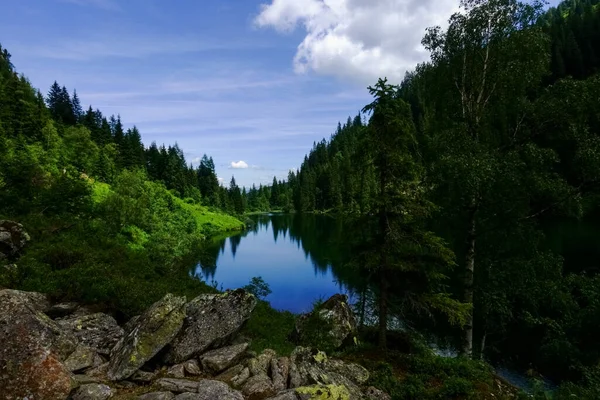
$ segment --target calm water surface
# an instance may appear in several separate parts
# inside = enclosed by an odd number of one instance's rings
[[[252,277],[260,276],[268,283],[272,292],[267,298],[274,308],[298,313],[310,310],[314,301],[320,298],[327,298],[336,293],[348,293],[348,286],[338,279],[332,268],[331,254],[326,255],[327,247],[336,246],[330,234],[336,223],[333,218],[322,216],[303,216],[301,221],[299,216],[285,215],[263,215],[254,217],[256,224],[252,229],[242,234],[216,240],[207,248],[194,273],[208,283],[216,282],[219,288],[227,289],[240,287],[248,284]]]

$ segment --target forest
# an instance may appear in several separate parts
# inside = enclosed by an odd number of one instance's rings
[[[461,355],[466,359],[507,359],[562,384],[557,395],[600,399],[600,277],[596,266],[566,264],[562,253],[548,242],[549,226],[560,226],[561,221],[586,221],[600,226],[600,10],[599,0],[568,0],[549,10],[540,2],[521,3],[514,0],[463,0],[461,11],[451,17],[447,28],[430,27],[421,41],[432,59],[417,66],[396,86],[383,77],[368,89],[374,100],[357,115],[338,125],[330,139],[315,143],[297,170],[267,186],[239,187],[233,176],[227,187],[218,183],[213,159],[206,154],[196,167],[187,162],[178,144],[145,146],[137,127],[124,128],[120,116],[108,116],[90,106],[85,112],[77,94],[56,82],[44,96],[13,65],[8,50],[0,47],[0,219],[18,220],[29,228],[33,242],[16,264],[1,259],[0,286],[49,293],[56,299],[100,304],[125,320],[167,293],[192,294],[214,290],[186,273],[204,239],[217,234],[245,229],[242,221],[248,212],[331,213],[350,227],[342,235],[351,256],[336,268],[358,268],[373,286],[379,350],[390,348],[388,322],[392,315],[413,316],[452,326],[460,338]]]

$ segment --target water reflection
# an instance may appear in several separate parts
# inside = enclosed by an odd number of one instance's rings
[[[239,287],[248,283],[253,276],[261,276],[270,286],[272,293],[268,298],[274,308],[295,312],[304,312],[310,309],[315,300],[328,297],[335,293],[345,293],[352,297],[357,287],[361,287],[361,280],[356,271],[346,265],[344,254],[344,236],[343,221],[325,216],[305,215],[262,215],[254,217],[255,224],[243,234],[215,239],[204,248],[194,274],[209,283],[214,282],[225,289]]]

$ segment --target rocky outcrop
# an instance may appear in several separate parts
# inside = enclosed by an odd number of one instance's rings
[[[290,360],[293,367],[290,367],[290,385],[300,387],[314,385],[328,385],[343,386],[349,391],[349,400],[358,399],[362,399],[362,393],[360,387],[369,379],[369,372],[364,368],[356,364],[347,364],[337,360],[329,360],[326,354],[309,348],[297,347],[292,353]],[[351,372],[349,376],[343,375],[344,372]]]
[[[142,365],[153,357],[176,336],[182,327],[185,314],[185,297],[177,297],[169,294],[154,304],[140,317],[135,326],[115,347],[112,352],[107,375],[110,380],[122,380],[128,378],[139,369]]]
[[[100,313],[95,313],[88,315],[73,315],[66,318],[56,320],[57,323],[67,330],[71,331],[77,338],[80,343],[92,349],[100,354],[109,355],[114,346],[124,337],[124,330],[119,326],[114,318],[106,314]]]
[[[107,400],[114,396],[115,392],[109,386],[102,384],[94,383],[83,385],[74,391],[71,397],[71,400]]]
[[[215,374],[223,371],[237,362],[244,354],[248,348],[248,343],[244,343],[242,344],[225,347],[208,352],[202,355],[200,359],[204,371]]]
[[[256,298],[243,290],[239,289],[221,294],[206,294],[193,299],[186,307],[186,316],[184,326],[180,333],[171,344],[165,358],[166,363],[177,364],[199,355],[211,348],[217,347],[227,342],[241,328],[243,324],[250,316],[256,304]]]
[[[104,362],[100,356],[92,349],[86,346],[78,345],[74,352],[64,361],[64,364],[67,369],[72,372],[75,372],[83,370],[87,368],[100,366]]]
[[[171,400],[175,399],[175,395],[173,393],[169,392],[151,392],[153,393],[149,393],[141,395],[137,397],[137,400]]]
[[[312,313],[317,313],[318,318],[326,323],[329,328],[329,335],[333,348],[339,348],[346,344],[352,344],[355,340],[357,329],[356,319],[348,303],[347,296],[342,294],[335,294],[326,301],[316,310],[311,313],[302,315],[297,319],[294,331],[291,336],[299,343],[305,343],[307,335],[312,335],[308,328],[311,318],[316,316]]]
[[[45,399],[102,400],[139,393],[142,386],[156,391],[138,396],[140,400],[186,399],[262,400],[355,399],[390,399],[374,388],[363,388],[370,375],[362,366],[328,358],[326,354],[315,349],[297,347],[289,357],[281,357],[273,350],[267,349],[259,354],[248,351],[249,345],[243,337],[232,338],[250,314],[256,303],[255,297],[241,290],[218,295],[201,296],[186,305],[185,298],[168,295],[154,304],[143,314],[128,321],[126,331],[109,315],[92,312],[73,303],[51,305],[45,295],[11,290],[0,290],[0,391],[2,400]],[[163,360],[169,353],[181,358],[191,354],[191,358],[174,365],[164,365]],[[52,321],[44,311],[58,318]],[[184,342],[192,347],[183,350]]]
[[[197,390],[199,396],[194,399],[203,400],[211,400],[215,399],[230,400],[244,400],[244,398],[240,392],[232,389],[229,386],[222,382],[214,380],[203,380],[199,382]]]
[[[21,292],[9,290],[0,290],[0,387],[5,400],[29,398],[52,399],[66,398],[74,384],[69,371],[62,362],[76,349],[76,340],[74,336],[64,331],[53,321],[44,314],[38,311],[39,307],[26,295]]]
[[[8,258],[13,258],[19,255],[23,249],[30,240],[30,237],[21,224],[8,220],[0,220],[0,260]]]

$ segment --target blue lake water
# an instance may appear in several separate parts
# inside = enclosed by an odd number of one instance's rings
[[[231,289],[241,287],[249,283],[252,278],[259,276],[269,285],[272,293],[266,298],[274,308],[299,313],[309,311],[314,301],[321,298],[325,299],[336,293],[347,293],[346,286],[337,279],[329,262],[321,260],[316,260],[303,242],[302,235],[293,234],[293,218],[289,216],[275,216],[258,216],[256,227],[242,234],[214,241],[207,250],[207,256],[196,267],[196,275],[208,283],[216,282],[218,288]]]

